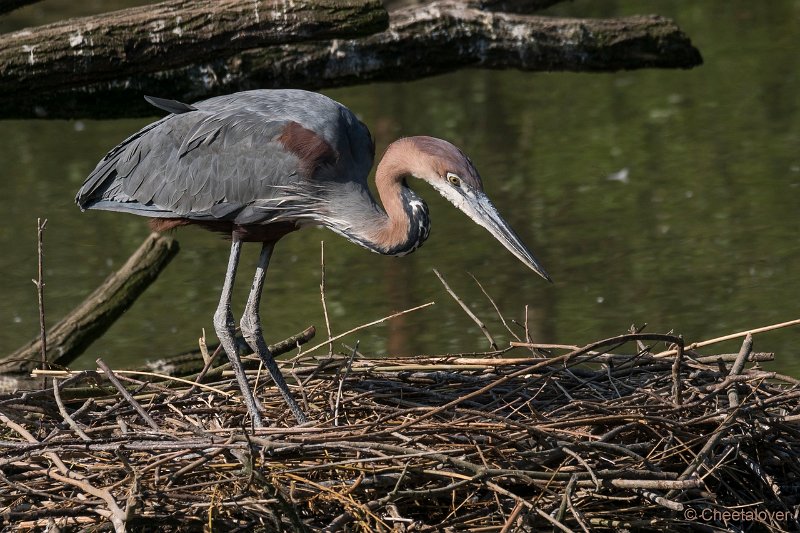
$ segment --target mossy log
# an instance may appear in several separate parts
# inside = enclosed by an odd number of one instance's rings
[[[112,274],[76,308],[48,331],[46,361],[52,366],[66,366],[107,330],[114,322],[157,277],[180,249],[176,240],[153,232],[120,269]],[[41,339],[37,337],[0,361],[0,374],[14,374],[26,376],[35,368],[40,366]]]
[[[208,59],[183,67],[88,84],[82,87],[39,93],[32,92],[0,97],[0,118],[26,118],[38,116],[54,118],[148,116],[155,112],[140,96],[150,94],[192,102],[215,95],[250,89],[291,87],[313,89],[371,82],[411,80],[468,67],[499,69],[514,68],[527,71],[612,71],[643,68],[690,68],[703,63],[700,53],[672,20],[656,16],[640,16],[606,19],[575,19],[501,13],[472,8],[460,2],[438,1],[419,7],[410,7],[393,11],[389,30],[360,39],[325,41],[279,45],[244,51],[228,58]]]
[[[164,70],[196,62],[201,56],[204,60],[229,56],[244,49],[315,39],[353,37],[381,31],[388,26],[388,15],[379,0],[299,0],[292,2],[276,0],[171,0],[163,3],[126,9],[104,14],[66,20],[0,36],[0,91],[6,95],[34,90],[43,93],[50,89],[80,86],[90,83]]]

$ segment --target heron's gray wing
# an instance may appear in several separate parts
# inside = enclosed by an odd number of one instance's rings
[[[277,140],[286,125],[282,120],[265,120],[245,110],[234,109],[223,112],[195,111],[169,116],[139,131],[109,153],[98,165],[79,192],[76,200],[81,207],[125,211],[156,217],[217,218],[231,219],[253,202],[266,203],[280,195],[283,188],[297,178],[298,158],[286,151]]]

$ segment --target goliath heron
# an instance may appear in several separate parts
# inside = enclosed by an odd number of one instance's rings
[[[298,423],[307,419],[293,398],[263,338],[259,315],[259,303],[266,271],[275,243],[283,236],[306,225],[321,225],[372,251],[401,257],[418,249],[429,235],[428,205],[409,188],[409,177],[420,178],[489,232],[526,265],[547,280],[548,275],[486,197],[479,174],[468,157],[448,141],[424,136],[401,138],[388,146],[376,170],[375,183],[382,205],[372,196],[366,181],[374,159],[374,143],[366,126],[345,106],[321,94],[297,90],[255,90],[207,99],[192,105],[158,98],[145,97],[151,104],[170,113],[124,140],[100,161],[75,197],[80,208],[119,211],[150,217],[153,230],[161,231],[192,223],[230,236],[232,244],[220,301],[213,320],[216,333],[229,358],[254,426],[263,427],[259,406],[250,389],[234,341],[235,325],[230,302],[242,241],[263,243],[258,265],[240,325],[245,341],[264,363]]]

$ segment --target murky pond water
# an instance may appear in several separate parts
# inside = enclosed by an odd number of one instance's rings
[[[371,85],[324,92],[355,110],[370,127],[381,148],[400,135],[429,134],[451,140],[472,157],[494,202],[556,280],[549,286],[422,183],[415,187],[431,205],[432,235],[421,251],[400,260],[371,254],[329,232],[310,229],[290,235],[278,245],[265,290],[262,316],[268,338],[277,340],[313,324],[325,330],[319,296],[319,242],[325,239],[328,305],[334,333],[434,299],[437,305],[343,339],[372,354],[413,354],[485,350],[484,336],[445,292],[431,270],[436,267],[502,343],[510,337],[468,273],[478,278],[507,318],[523,322],[526,304],[533,338],[542,342],[583,343],[626,331],[632,322],[655,332],[674,330],[691,341],[800,317],[800,41],[797,37],[800,3],[786,0],[759,4],[744,1],[688,2],[573,2],[549,11],[560,14],[604,16],[650,11],[674,17],[704,54],[705,66],[689,71],[637,71],[602,75],[590,74],[465,71],[412,83]],[[39,331],[33,278],[36,270],[35,218],[47,218],[46,244],[47,318],[52,325],[125,260],[149,232],[142,217],[78,210],[72,199],[83,180],[109,148],[152,119],[108,121],[0,121],[0,173],[4,187],[4,222],[0,229],[0,353],[11,351]],[[229,245],[212,234],[190,229],[177,232],[182,251],[159,279],[74,366],[88,368],[99,355],[118,367],[192,348],[203,327],[210,335]],[[767,334],[756,339],[756,350],[778,352],[775,368],[800,376],[800,328]],[[252,244],[243,256],[235,312],[239,314],[259,247]],[[30,9],[3,22],[4,29],[39,16]],[[736,351],[738,341],[714,349]]]

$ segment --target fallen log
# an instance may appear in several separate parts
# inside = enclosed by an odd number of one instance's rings
[[[77,307],[47,332],[47,345],[46,360],[51,366],[62,367],[69,364],[108,329],[114,322],[158,276],[180,249],[176,240],[153,232],[119,270],[113,273]],[[33,369],[41,366],[40,353],[41,338],[36,337],[0,361],[0,374],[15,374],[27,376]]]
[[[702,63],[700,53],[673,21],[655,15],[608,19],[584,19],[560,18],[490,12],[468,7],[459,2],[437,1],[420,8],[406,8],[393,12],[389,30],[360,39],[327,41],[276,46],[245,51],[229,58],[212,60],[184,67],[89,84],[83,87],[42,93],[27,92],[0,98],[0,118],[27,118],[39,116],[52,118],[150,116],[154,110],[141,98],[143,94],[159,95],[190,102],[216,95],[256,88],[296,87],[310,89],[349,85],[375,81],[406,81],[469,67],[500,69],[514,68],[526,71],[611,71],[642,68],[691,68]]]
[[[0,36],[0,92],[8,94],[31,91],[43,93],[50,89],[82,86],[89,83],[158,71],[193,63],[199,58],[226,57],[245,49],[306,40],[361,36],[383,30],[388,26],[388,15],[379,0],[300,0],[288,3],[278,0],[172,0],[158,4],[131,8],[103,14],[67,20]]]
[[[511,13],[531,13],[545,9],[555,4],[563,2],[565,0],[459,0],[462,4],[468,7],[489,11],[497,11]],[[390,9],[395,9],[413,6],[419,7],[428,4],[432,3],[432,0],[388,0],[386,3]]]

